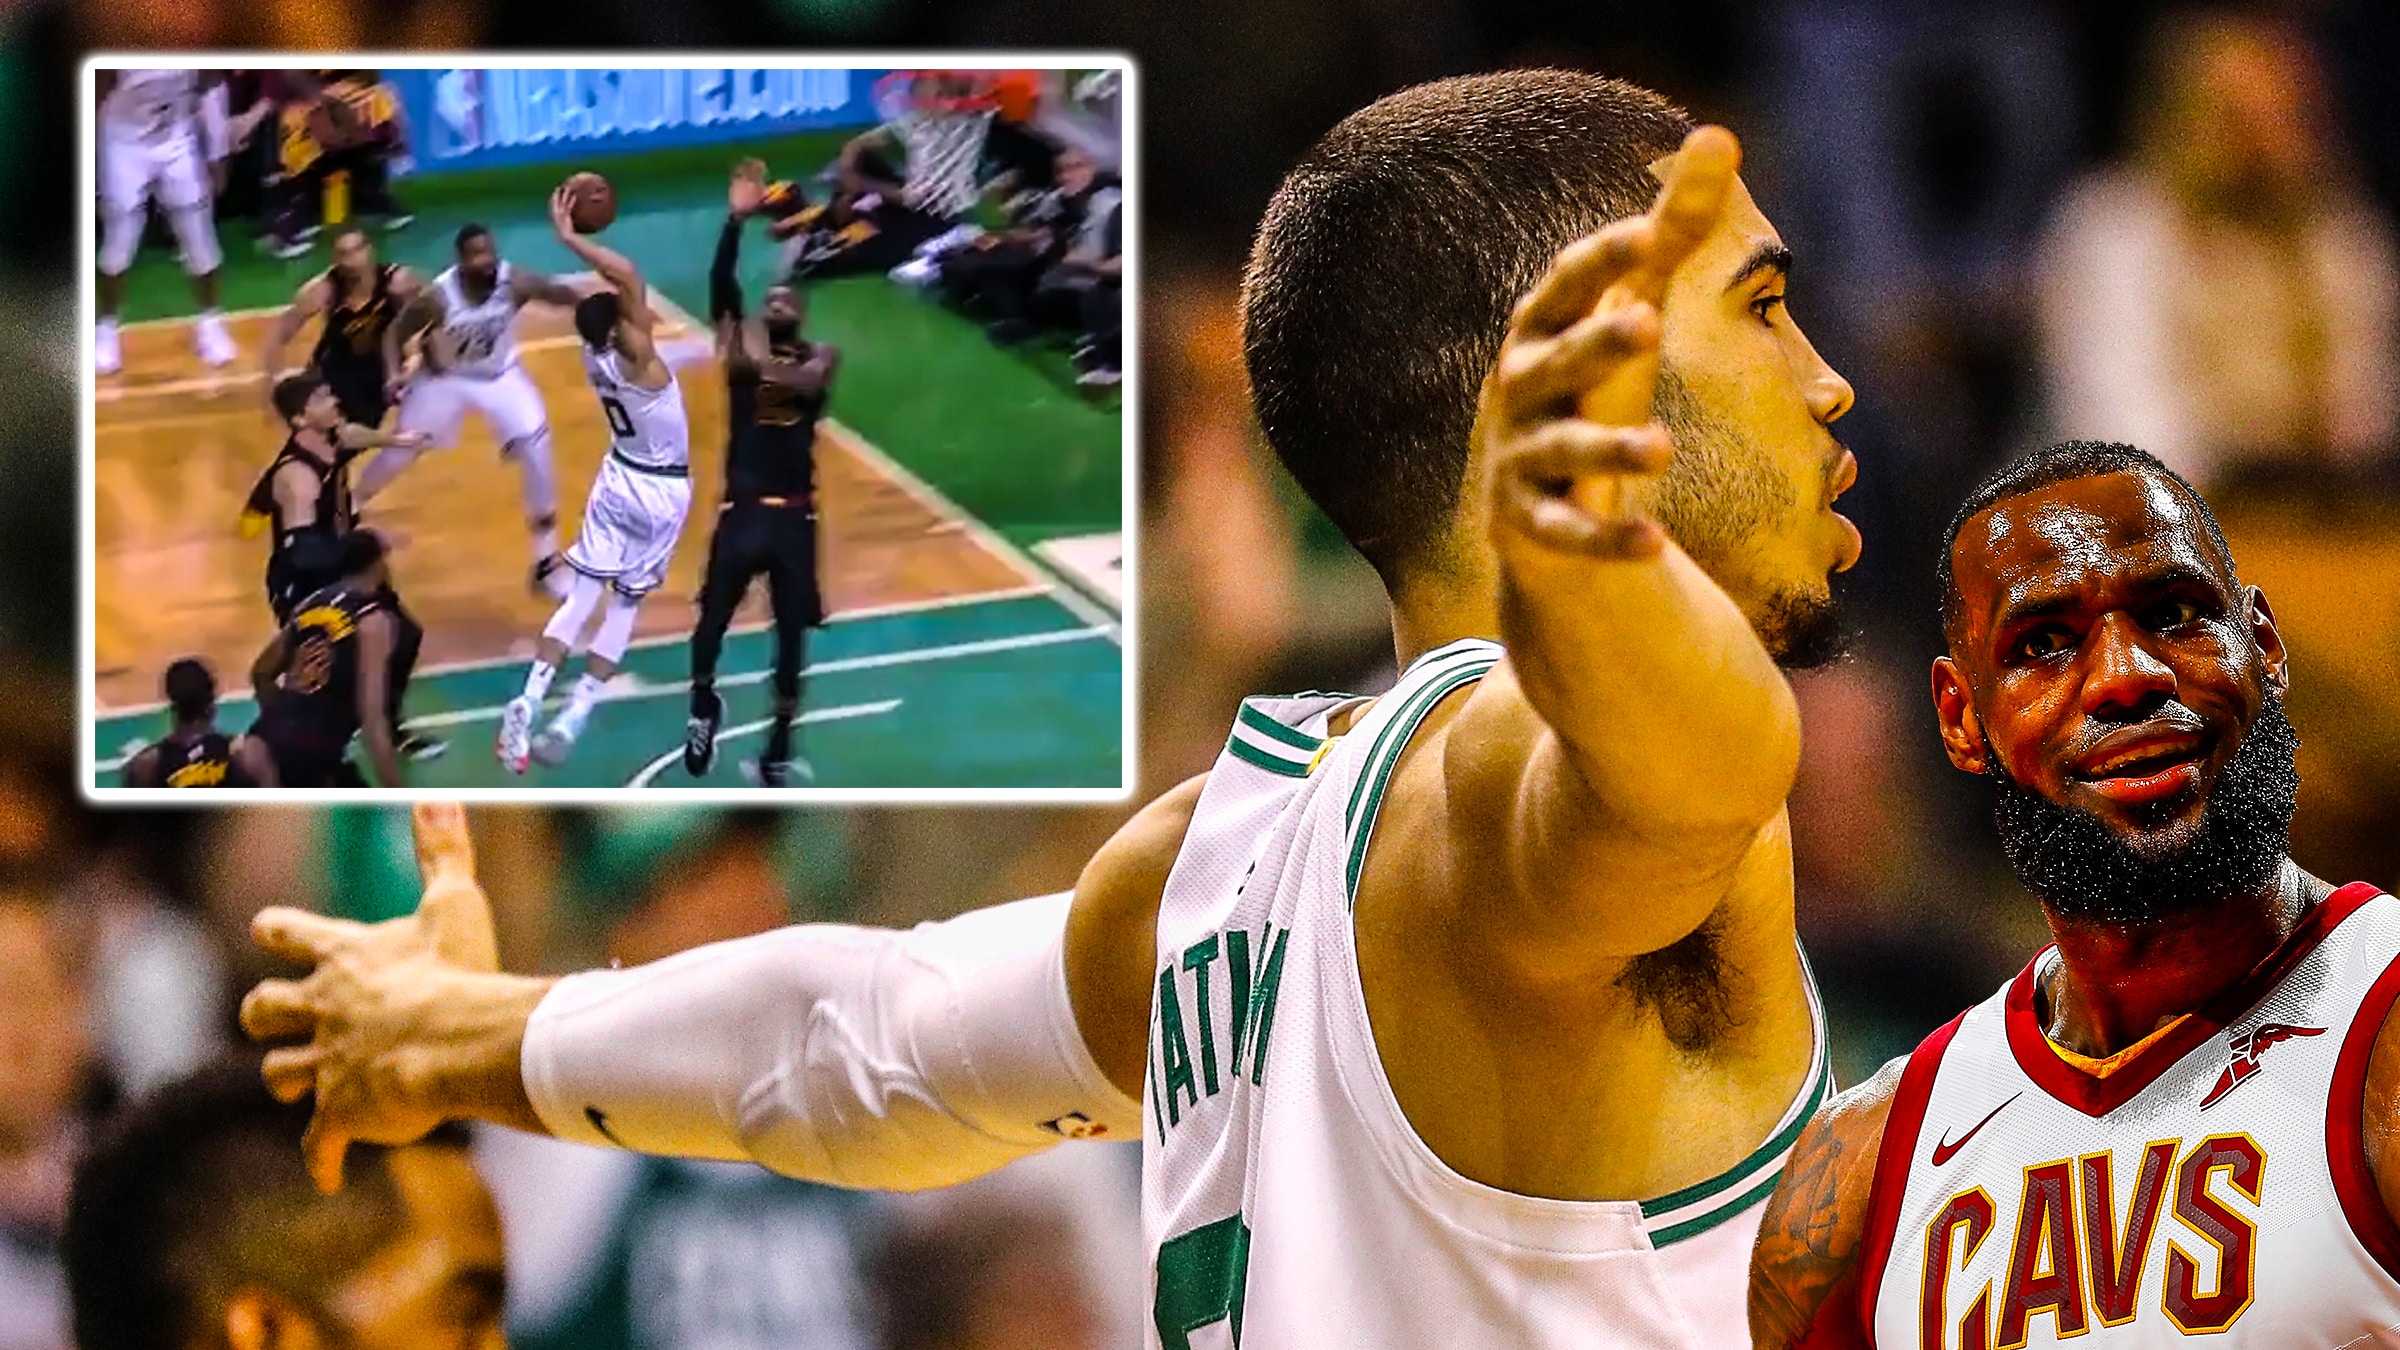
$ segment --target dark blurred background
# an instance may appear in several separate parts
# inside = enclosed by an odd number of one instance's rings
[[[1834,1012],[1841,1078],[1853,1082],[2014,971],[2043,940],[2037,915],[1998,858],[1984,789],[1941,760],[1926,694],[1938,530],[1969,483],[2016,450],[2066,435],[2135,440],[2185,470],[2217,504],[2245,575],[2271,595],[2292,651],[2305,783],[2294,852],[2329,880],[2400,885],[2400,308],[2400,5],[2370,0],[2201,8],[1999,0],[1713,0],[1478,7],[1457,0],[1191,3],[1048,0],[67,0],[7,11],[0,342],[0,849],[30,880],[0,910],[0,1350],[60,1345],[49,1293],[63,1164],[89,1120],[222,1044],[234,992],[257,971],[238,935],[259,904],[296,901],[374,917],[410,900],[405,817],[371,810],[96,814],[71,793],[76,547],[74,60],[95,48],[1103,48],[1140,62],[1143,536],[1142,771],[1145,795],[1207,766],[1238,695],[1269,688],[1371,688],[1392,671],[1380,592],[1272,467],[1245,402],[1233,301],[1250,230],[1282,170],[1341,114],[1408,82],[1530,62],[1585,67],[1645,82],[1743,135],[1757,198],[1800,257],[1791,307],[1861,397],[1840,431],[1863,462],[1849,505],[1869,547],[1845,585],[1867,634],[1855,659],[1801,681],[1808,747],[1794,809],[1801,925]],[[751,1177],[556,1153],[500,1138],[520,1344],[1131,1345],[1133,1161],[1109,1149],[964,1196],[888,1206],[789,1192],[777,1241],[832,1243],[831,1281],[752,1326],[763,1339],[625,1312],[671,1268],[761,1279],[712,1214],[752,1213]],[[801,917],[901,922],[1065,885],[1124,810],[877,810],[757,813],[693,809],[478,812],[510,965],[526,970],[647,956]],[[1045,1213],[1058,1242],[1007,1242]]]

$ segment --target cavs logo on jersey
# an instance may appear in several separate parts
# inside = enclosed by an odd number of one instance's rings
[[[199,760],[180,767],[165,777],[165,786],[172,788],[194,788],[223,786],[228,776],[228,764],[217,760]]]
[[[2214,1104],[2260,1070],[2260,1057],[2268,1047],[2285,1040],[2323,1035],[2325,1028],[2295,1026],[2277,1023],[2264,1023],[2251,1030],[2237,1034],[2229,1043],[2231,1060],[2213,1087],[2200,1103],[2202,1110]]]
[[[2119,1160],[2109,1151],[2026,1166],[2012,1210],[1979,1186],[1957,1193],[1935,1212],[1926,1231],[1920,1318],[1921,1350],[2009,1350],[2026,1345],[2035,1320],[2050,1318],[2052,1336],[2062,1339],[2148,1317],[2164,1317],[2186,1336],[2224,1332],[2250,1307],[2256,1294],[2257,1240],[2266,1154],[2246,1132],[2208,1136],[2186,1151],[2181,1139],[2153,1141],[2125,1163],[2131,1185],[2119,1183]],[[2160,1240],[2166,1247],[2162,1287],[2145,1291],[2143,1275]],[[2003,1261],[1977,1262],[1991,1240]],[[2000,1274],[1970,1285],[1968,1271],[1981,1269]]]

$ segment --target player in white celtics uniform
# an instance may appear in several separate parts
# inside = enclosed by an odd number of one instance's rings
[[[98,182],[102,223],[96,294],[95,370],[104,376],[118,372],[122,359],[117,317],[125,275],[139,250],[149,204],[155,203],[173,228],[200,312],[193,333],[199,356],[211,367],[233,361],[236,350],[219,311],[217,278],[223,257],[213,222],[213,205],[232,140],[222,72],[190,70],[104,70],[95,71],[100,101],[97,119]]]
[[[2400,988],[2400,901],[2360,883],[2337,889],[2297,868],[2285,851],[2297,790],[2294,735],[2280,704],[2291,673],[2265,596],[2243,583],[2204,500],[2154,458],[2128,446],[2068,442],[2002,469],[1971,495],[1953,522],[1942,606],[1949,653],[1935,662],[1933,694],[1952,763],[1993,779],[2002,844],[2057,938],[2020,975],[1824,1112],[1802,1137],[1761,1234],[1751,1299],[1756,1345],[1774,1350],[1969,1350],[2076,1342],[2103,1350],[2208,1344],[2278,1350],[2400,1348],[2400,1034],[2388,1017]]]
[[[1738,182],[1734,142],[1634,87],[1565,72],[1513,72],[1411,89],[1348,119],[1287,179],[1261,232],[1247,280],[1244,339],[1263,424],[1284,461],[1385,574],[1406,673],[1380,700],[1327,695],[1251,702],[1213,770],[1144,807],[1084,869],[1073,890],[902,932],[809,925],[635,969],[542,981],[491,973],[489,922],[455,812],[420,815],[429,886],[419,916],[367,929],[280,909],[258,919],[262,944],[317,968],[305,981],[263,983],[244,1007],[253,1035],[302,1039],[267,1060],[274,1091],[318,1094],[311,1164],[331,1182],[346,1139],[396,1139],[462,1113],[625,1148],[742,1159],[841,1185],[916,1188],[972,1177],[1063,1138],[1142,1136],[1153,1346],[1715,1347],[1740,1342],[1747,1247],[1792,1135],[1826,1090],[1822,1026],[1797,943],[1785,797],[1797,762],[1797,710],[1771,653],[1799,654],[1857,535],[1830,507],[1856,468],[1828,431],[1852,397],[1782,311],[1783,246]],[[1499,199],[1468,233],[1420,228]]]
[[[496,746],[499,760],[514,773],[524,772],[529,755],[552,767],[563,763],[629,645],[641,600],[663,583],[690,506],[689,428],[682,390],[653,333],[656,321],[644,279],[628,258],[577,233],[570,222],[570,196],[562,186],[552,200],[552,221],[559,238],[599,275],[607,288],[580,299],[575,310],[585,369],[611,435],[611,446],[589,494],[581,527],[564,557],[575,576],[543,633],[522,691],[505,709]],[[561,665],[598,616],[583,668],[565,707],[536,738],[531,727]]]
[[[549,424],[540,392],[520,362],[515,331],[517,311],[533,300],[572,308],[581,293],[559,281],[501,260],[489,229],[470,223],[457,232],[455,264],[417,291],[399,317],[384,331],[385,367],[398,390],[398,429],[423,433],[429,438],[417,448],[381,451],[360,473],[355,495],[362,505],[383,490],[426,449],[454,446],[468,411],[481,415],[504,456],[518,466],[534,561],[535,590],[563,598],[565,585],[558,545],[557,484]],[[404,374],[407,344],[424,332],[424,360],[413,375]]]

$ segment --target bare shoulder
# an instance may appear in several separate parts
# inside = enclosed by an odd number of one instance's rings
[[[1192,778],[1144,806],[1096,853],[1079,878],[1066,932],[1066,968],[1070,997],[1087,1047],[1110,1080],[1132,1097],[1142,1094],[1157,916],[1167,878],[1181,847],[1207,777]]]
[[[1834,1097],[1819,1110],[1796,1142],[1764,1216],[1752,1266],[1747,1310],[1754,1344],[1762,1350],[1807,1346],[1814,1350],[1843,1350],[1868,1344],[1856,1303],[1869,1199],[1884,1131],[1908,1059],[1905,1055],[1886,1064],[1872,1079]]]
[[[2361,1137],[2369,1167],[2386,1212],[2400,1219],[2400,1015],[2386,1015],[2368,1057],[2361,1110]]]

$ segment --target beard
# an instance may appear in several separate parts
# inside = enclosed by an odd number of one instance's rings
[[[763,321],[763,328],[771,348],[784,349],[796,348],[800,335],[800,322],[792,319],[771,319]]]
[[[2021,881],[2048,909],[2070,918],[2116,926],[2133,926],[2207,909],[2273,878],[2286,858],[2299,781],[2295,760],[2299,741],[2277,694],[2270,688],[2241,743],[2213,784],[2196,825],[2128,840],[2088,812],[2061,805],[2012,779],[1986,741],[1988,773],[1995,791],[1995,820],[2005,854]]]
[[[1671,367],[1661,366],[1654,412],[1673,437],[1675,453],[1660,481],[1653,513],[1679,547],[1720,585],[1740,579],[1751,567],[1757,537],[1779,531],[1791,511],[1789,489],[1763,454],[1744,445],[1739,434],[1707,411]],[[1794,588],[1769,594],[1752,624],[1778,667],[1788,671],[1816,669],[1846,656],[1855,634],[1830,590],[1821,595]]]

